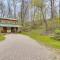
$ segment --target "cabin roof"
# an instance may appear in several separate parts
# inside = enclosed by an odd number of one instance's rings
[[[0,20],[9,20],[16,21],[18,19],[10,18],[4,18],[0,17]]]

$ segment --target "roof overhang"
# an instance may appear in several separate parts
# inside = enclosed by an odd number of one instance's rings
[[[0,20],[11,20],[16,21],[18,19],[10,18],[1,18],[0,16]]]

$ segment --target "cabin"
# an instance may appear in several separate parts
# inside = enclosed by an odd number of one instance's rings
[[[8,18],[0,18],[0,32],[5,33],[10,32],[14,32],[15,33],[16,31],[17,33],[20,27],[18,24],[18,21],[16,19]]]

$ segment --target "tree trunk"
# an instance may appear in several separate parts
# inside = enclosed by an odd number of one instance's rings
[[[46,31],[47,33],[48,27],[48,23],[47,25],[46,17],[44,15],[43,9],[41,7],[41,11],[43,18],[45,25]]]

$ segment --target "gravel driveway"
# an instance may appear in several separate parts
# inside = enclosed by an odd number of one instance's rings
[[[59,60],[57,59],[56,58],[56,57],[53,52],[53,51],[49,49],[42,45],[41,45],[31,38],[27,36],[23,35],[15,34],[7,34],[6,36],[6,40],[5,40],[2,42],[0,42],[0,60]]]

